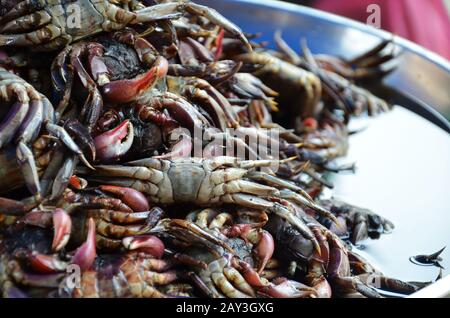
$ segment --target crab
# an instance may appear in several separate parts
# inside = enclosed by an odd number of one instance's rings
[[[0,18],[0,46],[21,46],[32,47],[36,50],[55,50],[81,39],[104,31],[108,32],[120,30],[129,25],[145,23],[152,23],[160,20],[178,18],[186,13],[202,16],[221,26],[230,33],[237,37],[251,50],[251,47],[240,29],[213,9],[188,1],[182,1],[168,2],[147,7],[140,2],[135,2],[130,10],[128,6],[129,1],[122,0],[118,1],[88,0],[77,0],[67,5],[62,1],[40,0],[25,0],[17,4],[7,13]]]
[[[15,147],[15,157],[22,173],[24,182],[32,196],[28,202],[35,201],[36,206],[43,198],[41,182],[39,175],[43,173],[38,171],[39,163],[36,162],[37,153],[42,153],[48,145],[48,139],[43,137],[44,131],[63,144],[72,154],[65,159],[63,164],[53,167],[45,160],[49,166],[48,172],[58,174],[62,179],[66,179],[73,170],[77,160],[75,156],[81,159],[87,166],[92,168],[78,144],[85,135],[85,144],[89,148],[91,157],[93,156],[93,143],[88,134],[83,134],[83,130],[74,125],[66,127],[79,134],[79,138],[75,137],[77,142],[72,138],[64,127],[59,125],[52,105],[48,99],[20,77],[0,67],[0,97],[2,108],[11,103],[10,108],[6,110],[6,115],[0,124],[0,147],[3,157],[10,158],[10,147]],[[20,204],[11,200],[2,199],[1,207],[4,213],[22,213],[25,206],[20,207]],[[10,162],[1,168],[3,174],[10,175],[16,171],[15,165]],[[53,182],[55,189],[55,196],[63,191],[65,187],[64,182]],[[11,189],[7,184],[0,191],[4,192]],[[48,154],[55,156],[54,151]]]

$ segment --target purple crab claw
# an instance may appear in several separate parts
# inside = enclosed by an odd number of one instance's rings
[[[129,250],[138,250],[159,259],[163,256],[165,248],[164,244],[158,237],[151,235],[141,235],[139,236],[129,237],[123,238],[122,242],[125,248]]]
[[[95,260],[96,256],[96,226],[94,220],[91,218],[89,218],[88,233],[86,241],[76,250],[74,255],[72,259],[72,263],[78,265],[82,271],[87,270],[91,268]]]
[[[144,212],[149,211],[150,207],[149,206],[148,201],[144,195],[140,192],[132,188],[127,187],[123,187],[111,185],[101,185],[100,188],[102,191],[110,193],[115,195],[127,205],[131,208],[136,212]]]
[[[119,160],[122,156],[128,152],[132,145],[134,137],[134,132],[133,125],[127,119],[119,125],[111,130],[103,133],[94,138],[94,142],[96,150],[97,159],[102,162],[108,162],[115,161]]]
[[[181,134],[176,142],[174,142],[172,146],[170,148],[170,152],[167,153],[159,156],[156,156],[153,158],[158,159],[166,159],[183,158],[187,157],[191,154],[193,141],[192,141],[191,137],[187,134]]]
[[[54,236],[52,244],[52,250],[56,252],[61,250],[62,248],[66,246],[69,240],[71,231],[72,224],[70,216],[63,210],[58,208],[54,210],[53,216]]]
[[[68,213],[64,210],[60,208],[56,208],[53,213],[42,211],[36,211],[30,212],[20,219],[20,223],[21,222],[28,225],[37,226],[43,228],[49,228],[53,226],[54,230],[54,234],[52,244],[52,251],[58,252],[64,248],[67,244],[70,238],[71,231],[72,227],[72,223],[71,218]]]

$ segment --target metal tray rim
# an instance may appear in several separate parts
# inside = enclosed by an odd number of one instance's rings
[[[381,38],[386,39],[395,38],[395,43],[408,49],[429,61],[444,69],[450,73],[450,61],[436,53],[433,52],[409,40],[385,30],[379,29],[352,19],[340,16],[335,14],[312,8],[297,4],[290,3],[277,0],[266,0],[262,1],[258,0],[232,0],[231,2],[248,4],[261,6],[278,10],[283,10],[293,12],[300,14],[306,14],[318,18],[327,20],[337,24],[348,26]]]

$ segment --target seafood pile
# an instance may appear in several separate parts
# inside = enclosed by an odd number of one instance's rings
[[[246,34],[216,10],[188,1],[120,0],[0,0],[0,292],[3,297],[329,297],[381,297],[384,291],[409,294],[424,286],[387,277],[361,257],[353,247],[365,239],[376,239],[393,229],[393,223],[368,210],[324,196],[324,189],[332,187],[326,175],[352,169],[351,165],[339,165],[336,160],[347,155],[350,120],[354,116],[373,116],[390,109],[390,104],[358,85],[363,81],[377,80],[389,71],[385,63],[395,58],[387,48],[394,44],[388,41],[351,60],[313,54],[303,42],[301,55],[288,46],[279,32],[274,36],[278,50],[268,49],[255,34]]]

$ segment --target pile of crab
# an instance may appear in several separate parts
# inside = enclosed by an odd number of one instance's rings
[[[362,81],[378,78],[387,72],[385,63],[394,57],[386,48],[393,44],[385,42],[353,60],[312,54],[304,44],[299,55],[276,33],[277,52],[256,41],[257,35],[246,34],[215,10],[189,1],[87,0],[0,0],[0,228],[0,293],[5,297],[378,297],[386,290],[408,295],[423,286],[386,277],[357,254],[352,246],[392,230],[392,223],[373,212],[322,196],[324,189],[332,186],[325,176],[353,167],[337,165],[335,160],[348,152],[348,119],[363,114],[374,115],[390,109],[386,102],[357,85]]]

